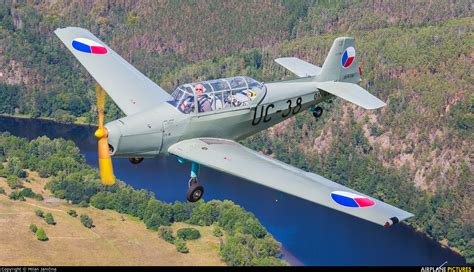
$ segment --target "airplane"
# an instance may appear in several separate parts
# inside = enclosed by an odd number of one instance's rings
[[[204,188],[198,182],[200,165],[224,172],[383,226],[387,228],[414,215],[408,212],[334,182],[316,174],[304,171],[243,146],[238,141],[259,132],[309,109],[317,119],[323,112],[320,103],[338,97],[369,110],[387,105],[358,85],[361,73],[356,55],[354,37],[340,37],[335,39],[323,65],[319,67],[294,57],[279,58],[275,61],[298,77],[291,79],[266,83],[244,76],[240,76],[189,83],[180,85],[170,94],[144,75],[86,29],[75,27],[67,27],[54,30],[58,37],[97,82],[96,89],[99,122],[95,135],[98,140],[99,169],[101,181],[104,185],[113,185],[115,181],[111,157],[128,158],[134,164],[140,163],[144,158],[152,158],[161,155],[175,155],[180,163],[190,163],[191,172],[186,197],[189,202],[197,202],[204,195]],[[104,125],[104,106],[107,93],[126,116]]]

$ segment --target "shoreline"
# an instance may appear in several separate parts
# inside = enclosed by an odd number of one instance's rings
[[[281,255],[282,253],[281,258],[282,259],[286,261],[292,266],[306,266],[306,265],[289,251],[286,247],[282,245],[282,246],[280,249]]]
[[[439,241],[430,236],[426,233],[408,223],[402,221],[400,224],[416,233],[418,235],[420,235],[429,240],[437,244],[441,247],[445,249],[447,249],[460,256],[467,262],[466,258],[462,255],[460,250],[458,248],[449,246],[448,244],[448,240],[446,238],[443,240]]]
[[[95,126],[95,125],[80,121],[77,117],[74,122],[70,123],[63,123],[56,120],[50,117],[40,117],[34,118],[27,114],[12,114],[0,113],[0,117],[14,118],[19,119],[39,120],[46,121],[48,121],[63,125],[69,125],[88,126]]]

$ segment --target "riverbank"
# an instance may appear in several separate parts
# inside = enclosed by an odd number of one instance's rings
[[[0,117],[17,118],[22,119],[41,120],[49,121],[60,124],[67,124],[85,126],[92,126],[86,119],[85,117],[76,117],[74,122],[71,123],[67,122],[60,122],[50,117],[42,117],[42,116],[34,118],[31,115],[27,114],[10,114],[0,113]]]

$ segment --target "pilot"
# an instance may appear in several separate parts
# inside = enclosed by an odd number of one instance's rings
[[[195,93],[198,97],[197,96],[198,107],[198,111],[201,112],[208,112],[212,110],[211,105],[211,103],[208,96],[205,94],[204,93],[205,89],[203,85],[201,84],[197,84],[195,87]]]

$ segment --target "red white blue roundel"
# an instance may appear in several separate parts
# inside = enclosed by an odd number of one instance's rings
[[[102,45],[92,40],[84,38],[77,38],[72,41],[72,47],[77,50],[81,52],[93,54],[106,54],[107,52],[107,48]]]
[[[340,205],[348,207],[358,208],[369,207],[375,205],[374,201],[366,197],[358,195],[353,193],[342,191],[335,191],[331,193],[331,197],[334,201]]]
[[[346,69],[349,68],[354,61],[355,59],[355,51],[354,47],[347,47],[342,56],[342,60],[341,61],[342,67]]]

